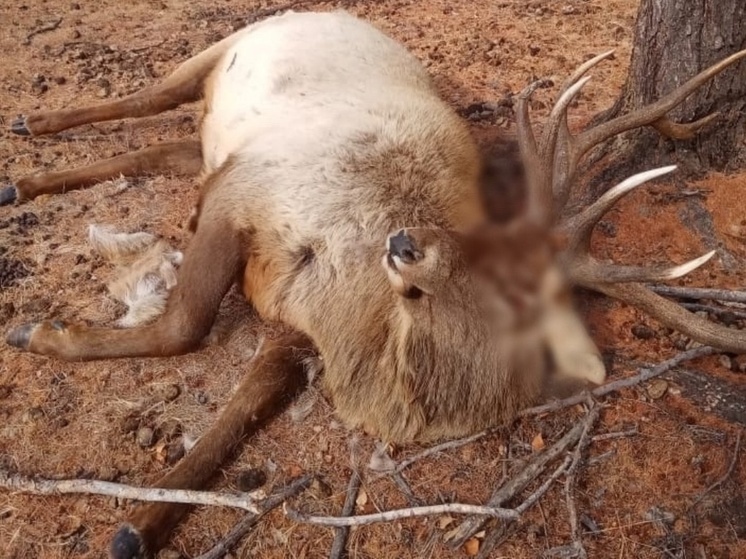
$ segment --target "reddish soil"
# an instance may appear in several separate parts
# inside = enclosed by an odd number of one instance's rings
[[[130,93],[165,76],[177,64],[238,27],[251,13],[281,4],[198,0],[49,2],[45,0],[6,0],[0,11],[0,125],[1,183],[29,173],[80,165],[164,139],[194,134],[198,108],[188,107],[147,119],[82,127],[55,136],[26,139],[8,133],[9,120],[18,113],[83,105]],[[180,439],[167,433],[175,423],[189,436],[198,436],[214,419],[240,377],[259,337],[257,322],[239,295],[232,292],[225,302],[214,334],[202,350],[178,358],[69,363],[20,353],[0,343],[0,466],[30,475],[97,478],[141,485],[151,484],[168,469],[168,449]],[[662,398],[653,399],[643,385],[608,398],[596,433],[639,427],[638,436],[593,443],[589,456],[605,456],[580,472],[576,494],[578,512],[599,528],[582,536],[590,557],[645,558],[671,557],[746,558],[746,470],[742,457],[730,477],[688,514],[689,504],[727,471],[739,423],[721,418],[719,403],[687,390],[674,373]],[[346,8],[376,24],[406,44],[427,64],[448,102],[468,115],[470,104],[496,101],[539,76],[561,82],[579,63],[610,47],[618,48],[614,59],[593,71],[594,78],[572,112],[576,124],[611,103],[625,77],[637,0],[463,2],[383,0],[374,2],[302,3],[297,9]],[[123,230],[153,231],[183,248],[188,241],[185,223],[195,195],[195,180],[173,177],[136,180],[122,193],[111,183],[0,210],[0,322],[4,329],[25,321],[53,317],[111,324],[122,310],[105,295],[104,283],[111,270],[90,253],[85,236],[88,223],[110,223]],[[721,256],[680,284],[732,288],[743,286],[746,254],[746,175],[714,176],[684,186],[653,186],[630,196],[610,214],[593,239],[597,255],[627,263],[683,261],[707,250],[717,237],[722,243]],[[215,487],[236,487],[238,473],[253,466],[266,470],[269,489],[302,472],[321,472],[331,492],[314,491],[294,503],[308,510],[338,515],[349,476],[349,433],[339,426],[329,405],[320,400],[307,420],[297,425],[285,413],[247,443],[239,456],[216,477]],[[40,497],[0,491],[0,558],[103,557],[110,537],[131,506],[114,499],[84,496]],[[502,475],[506,437],[498,435],[417,463],[405,473],[418,497],[431,504],[443,499],[482,504]],[[584,304],[594,335],[611,362],[610,377],[629,375],[639,364],[659,362],[676,354],[686,342],[637,311],[599,296],[589,296]],[[439,517],[366,526],[351,531],[350,557],[461,557],[471,550],[450,551],[442,536],[454,525]],[[333,537],[331,530],[294,524],[275,510],[233,551],[236,557],[327,557]],[[571,543],[562,483],[558,483],[493,557],[534,558],[550,547]],[[195,556],[211,547],[241,516],[233,510],[200,508],[178,530],[164,556]],[[511,436],[508,472],[517,472],[539,432],[547,444],[556,441],[581,414],[576,409],[519,422]],[[744,394],[746,379],[737,359],[712,356],[686,365],[693,375],[727,383]],[[364,483],[367,500],[358,513],[406,506],[407,502],[389,479]],[[474,121],[475,134],[485,143],[512,128],[512,113]],[[155,429],[158,440],[143,449],[134,432],[143,425]],[[554,90],[540,91],[533,108],[543,118]],[[673,515],[669,524],[650,521],[655,507]],[[690,216],[703,206],[713,217],[705,225]],[[57,28],[31,37],[31,33],[62,17]],[[397,449],[397,460],[421,450],[413,447]],[[370,452],[374,442],[363,436],[363,447]]]

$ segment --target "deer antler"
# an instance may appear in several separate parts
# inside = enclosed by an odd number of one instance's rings
[[[712,119],[714,114],[690,124],[678,124],[668,120],[667,113],[686,99],[689,95],[714,76],[746,56],[743,50],[708,68],[656,102],[572,136],[567,125],[567,111],[570,103],[591,77],[583,77],[592,68],[611,55],[611,51],[599,55],[580,66],[565,83],[544,127],[538,144],[531,128],[528,105],[531,95],[543,83],[535,82],[518,95],[517,110],[518,140],[529,183],[529,215],[540,222],[553,225],[566,241],[561,260],[572,283],[606,294],[635,306],[665,324],[700,342],[729,352],[746,353],[746,334],[713,323],[695,315],[644,286],[641,282],[669,280],[683,276],[705,263],[714,255],[715,250],[681,265],[668,267],[652,266],[641,267],[602,263],[589,254],[592,229],[620,198],[646,182],[675,170],[675,166],[659,168],[634,175],[609,190],[592,204],[571,217],[560,221],[570,195],[579,161],[592,147],[620,133],[647,125],[680,138],[690,135]]]

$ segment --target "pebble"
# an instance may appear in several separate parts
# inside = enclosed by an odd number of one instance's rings
[[[153,430],[149,427],[142,427],[137,431],[136,438],[138,445],[144,448],[150,447],[154,441],[154,434]]]

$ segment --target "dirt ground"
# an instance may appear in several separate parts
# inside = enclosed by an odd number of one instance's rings
[[[163,77],[179,63],[242,25],[248,17],[281,4],[223,0],[128,0],[5,0],[0,10],[0,183],[34,172],[72,167],[167,139],[195,134],[196,106],[145,119],[81,127],[54,136],[24,139],[6,131],[16,113],[83,105],[130,93]],[[241,375],[258,339],[256,319],[237,293],[228,295],[209,343],[197,353],[169,359],[132,359],[76,364],[19,353],[0,343],[0,467],[43,477],[89,477],[139,485],[150,485],[168,469],[183,438],[199,436],[214,419]],[[711,356],[687,364],[687,372],[670,374],[661,394],[641,385],[607,398],[597,433],[637,428],[639,435],[591,444],[590,457],[600,457],[579,474],[576,500],[589,557],[746,559],[746,470],[742,453],[731,476],[691,511],[695,498],[726,473],[745,416],[737,411],[746,398],[746,363],[733,356]],[[580,62],[611,47],[618,48],[614,59],[598,68],[572,114],[575,125],[611,103],[622,84],[630,52],[637,0],[503,1],[383,0],[370,2],[304,3],[296,9],[350,9],[404,42],[427,65],[446,99],[472,121],[475,133],[485,144],[512,128],[512,112],[482,114],[476,104],[497,101],[537,77],[551,77],[559,84]],[[86,245],[88,223],[111,224],[124,231],[153,231],[182,249],[188,241],[185,224],[195,193],[195,181],[174,176],[135,180],[126,190],[111,183],[0,210],[0,321],[3,331],[22,322],[52,317],[103,324],[114,322],[123,309],[108,298],[103,284],[112,272]],[[711,176],[685,187],[653,186],[632,195],[604,220],[593,241],[598,256],[628,263],[683,261],[719,246],[718,258],[679,284],[734,288],[743,286],[746,257],[746,176]],[[338,515],[349,476],[349,433],[336,422],[330,405],[320,400],[302,425],[284,414],[251,440],[215,479],[215,487],[236,488],[241,471],[260,467],[268,475],[267,490],[305,472],[321,472],[330,490],[311,492],[294,504],[309,510]],[[84,496],[42,497],[0,492],[0,558],[104,557],[108,540],[132,506],[114,499]],[[510,437],[496,435],[419,462],[405,472],[416,495],[430,504],[445,500],[483,504],[504,471],[516,472],[540,433],[547,445],[557,440],[582,413],[573,409],[518,422]],[[587,296],[583,304],[593,333],[608,359],[612,379],[631,374],[640,364],[661,362],[685,348],[686,341],[632,309],[599,296]],[[472,554],[484,535],[456,552],[444,545],[442,535],[456,524],[438,517],[360,527],[350,533],[351,558],[460,557]],[[291,523],[279,510],[269,515],[233,552],[235,557],[327,557],[334,532]],[[518,559],[540,557],[545,550],[572,542],[561,482],[556,484],[538,507],[525,516],[520,531],[490,556]],[[237,511],[201,507],[178,529],[163,557],[196,556],[213,546],[241,516]],[[358,512],[373,512],[407,505],[391,479],[366,480]],[[544,116],[553,91],[540,91],[535,106],[537,116]],[[135,433],[144,426],[155,431],[155,441],[140,446]],[[396,450],[398,460],[422,449],[411,447]],[[732,399],[708,395],[714,385]],[[362,448],[370,452],[374,442],[362,437]],[[744,321],[730,317],[736,328]]]

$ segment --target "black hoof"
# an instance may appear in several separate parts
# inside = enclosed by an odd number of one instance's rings
[[[24,116],[20,116],[12,121],[11,126],[11,132],[18,135],[25,136],[30,136],[31,133],[26,124],[26,119]]]
[[[6,337],[6,342],[10,345],[22,349],[27,349],[29,345],[31,336],[36,327],[36,324],[25,324],[11,330]]]
[[[17,191],[16,187],[11,185],[11,186],[0,187],[0,206],[10,204],[16,201],[17,197]]]
[[[118,530],[113,539],[110,546],[110,555],[111,559],[143,559],[148,557],[146,550],[141,537],[136,529],[128,525],[124,525]]]

